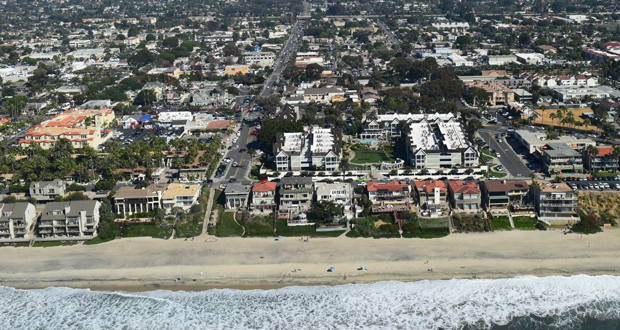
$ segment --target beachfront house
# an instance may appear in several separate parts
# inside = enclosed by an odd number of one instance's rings
[[[56,179],[51,181],[39,181],[31,183],[29,189],[30,196],[35,198],[39,201],[44,202],[49,201],[53,201],[56,196],[63,195],[66,193],[66,186],[64,182],[60,179]]]
[[[481,191],[479,188],[477,183],[472,181],[468,182],[463,182],[459,180],[448,181],[448,194],[451,206],[453,212],[465,214],[477,213],[481,211]]]
[[[114,201],[115,213],[121,213],[125,215],[130,215],[136,213],[149,212],[157,209],[161,207],[161,200],[164,192],[167,188],[168,184],[159,184],[155,185],[150,185],[141,189],[134,189],[134,187],[121,187],[114,196]]]
[[[527,182],[518,180],[511,181],[505,180],[500,181],[498,180],[489,180],[481,182],[482,201],[484,206],[487,211],[499,210],[503,211],[507,211],[509,204],[521,204],[524,196],[526,196],[529,190],[529,186]]]
[[[37,216],[34,204],[24,202],[22,203],[6,203],[0,204],[0,240],[7,239],[17,239],[30,238],[29,234],[36,222]]]
[[[579,222],[580,218],[578,212],[577,197],[566,183],[551,183],[544,181],[539,181],[540,187],[535,190],[535,205],[538,216],[538,220],[542,221],[549,225],[560,225],[573,224]]]
[[[277,182],[258,182],[253,185],[251,197],[252,197],[249,208],[252,213],[267,214],[275,212],[277,205],[275,200],[276,194]]]
[[[348,218],[352,218],[353,214],[351,210],[352,194],[351,187],[350,183],[337,183],[315,182],[315,194],[317,202],[322,201],[329,201],[339,206],[343,209],[343,215]]]
[[[372,181],[367,183],[366,188],[369,200],[373,202],[372,212],[383,212],[406,211],[411,211],[412,203],[412,193],[410,185],[406,183],[397,181],[393,181],[386,183],[381,183]]]
[[[445,215],[449,209],[448,189],[443,181],[437,180],[428,180],[424,181],[415,181],[415,194],[420,210],[418,211],[421,215],[430,216],[432,217]]]
[[[201,190],[201,184],[195,184],[171,183],[163,194],[162,197],[162,206],[167,212],[171,212],[174,207],[179,207],[186,211],[190,209],[196,203]]]
[[[249,185],[237,182],[227,184],[224,192],[226,200],[226,208],[230,209],[244,207],[247,205],[251,186]]]
[[[97,236],[97,230],[99,219],[100,201],[88,200],[86,201],[54,202],[48,203],[42,213],[37,232],[37,236],[41,238],[82,238],[91,239]]]
[[[289,210],[306,212],[306,211],[310,210],[313,199],[313,182],[311,177],[283,177],[280,182],[279,197],[280,201],[279,206],[280,210]]]

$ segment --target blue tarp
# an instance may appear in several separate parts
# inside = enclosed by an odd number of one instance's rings
[[[138,122],[145,121],[150,121],[152,117],[151,115],[147,115],[143,116],[137,120]]]

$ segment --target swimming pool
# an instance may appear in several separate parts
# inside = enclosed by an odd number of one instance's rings
[[[378,141],[376,140],[372,140],[368,139],[370,140],[362,140],[359,142],[364,143],[375,143]]]

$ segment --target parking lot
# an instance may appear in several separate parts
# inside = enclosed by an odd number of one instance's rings
[[[574,190],[583,190],[608,191],[613,190],[617,191],[620,190],[620,176],[615,177],[571,177],[563,178],[562,181],[566,183]]]
[[[133,142],[142,140],[148,143],[150,142],[150,136],[154,135],[161,138],[169,138],[171,139],[179,137],[183,134],[185,128],[175,128],[157,127],[150,129],[143,128],[133,129],[119,129],[115,132],[113,134],[109,141],[116,141],[124,145],[127,145]]]

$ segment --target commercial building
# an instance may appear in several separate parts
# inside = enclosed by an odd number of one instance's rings
[[[186,211],[190,209],[193,205],[197,203],[198,197],[200,194],[201,188],[201,184],[170,183],[161,198],[163,208],[168,212],[172,210],[175,207],[179,207]]]
[[[545,181],[539,181],[540,188],[536,189],[535,194],[536,195],[535,204],[536,210],[538,214],[538,220],[542,221],[549,225],[560,225],[573,224],[580,221],[578,210],[577,197],[569,186],[565,183],[557,183],[553,184]]]
[[[37,231],[37,236],[43,238],[60,238],[83,237],[89,239],[96,237],[100,214],[100,201],[89,200],[87,201],[55,202],[46,204],[41,216]]]
[[[477,183],[472,181],[468,182],[463,182],[459,180],[448,181],[448,190],[451,207],[453,212],[467,214],[480,212],[482,209],[482,200],[481,191]]]
[[[469,67],[474,66],[474,62],[471,60],[467,59],[460,55],[456,54],[451,54],[453,55],[448,56],[448,60],[453,63],[451,64],[456,67],[465,66]]]
[[[0,204],[0,240],[5,239],[17,239],[30,238],[29,234],[36,223],[37,215],[34,204],[24,202],[22,203],[4,203]]]
[[[590,153],[587,149],[583,149],[582,154],[582,158],[584,167],[589,171],[597,172],[601,171],[612,172],[616,172],[618,169],[618,158],[614,157],[613,152],[615,147],[606,145],[600,145],[602,146],[597,146],[598,152],[594,155]]]
[[[506,105],[509,103],[514,102],[514,92],[509,88],[502,84],[495,81],[487,81],[483,82],[473,82],[465,84],[467,94],[471,88],[478,88],[482,89],[486,91],[489,97],[489,105],[493,106],[500,105]]]
[[[465,22],[443,22],[439,23],[434,23],[430,24],[436,29],[443,30],[448,30],[452,32],[462,32],[466,31],[469,27],[469,23]]]
[[[517,62],[517,57],[514,55],[486,55],[482,57],[486,64],[491,65],[503,65],[512,63]]]
[[[543,54],[535,53],[516,53],[515,55],[517,59],[518,62],[525,64],[532,64],[534,65],[539,64],[544,62],[545,58]]]
[[[533,153],[538,150],[542,150],[543,147],[549,143],[563,143],[576,150],[582,150],[590,145],[596,146],[596,142],[590,139],[584,139],[563,135],[553,140],[547,140],[547,134],[544,132],[531,132],[527,130],[515,130],[514,136],[528,151],[529,153]]]
[[[178,112],[160,112],[158,115],[158,120],[161,126],[172,126],[174,122],[179,122],[184,123],[180,126],[186,126],[193,118],[192,113],[188,111],[182,111]]]
[[[474,147],[471,137],[465,130],[461,122],[451,119],[446,122],[434,121],[428,121],[424,118],[420,122],[407,124],[408,130],[406,142],[407,157],[410,165],[417,169],[448,169],[460,167],[477,167],[479,163],[478,151]]]
[[[269,66],[273,65],[276,57],[273,52],[244,52],[243,57],[246,63],[247,64],[251,65],[255,64],[262,67]]]
[[[483,204],[487,211],[500,210],[507,210],[509,204],[514,203],[520,203],[525,195],[529,192],[529,186],[526,181],[488,180],[480,183],[481,187]]]
[[[80,127],[84,128],[91,127],[96,127],[100,128],[114,122],[115,118],[114,110],[109,109],[71,109],[73,110],[68,110],[54,116],[52,118],[41,123],[39,127],[63,127],[67,128],[76,127]]]
[[[249,185],[238,182],[234,182],[227,185],[224,191],[226,202],[226,208],[232,209],[247,206],[248,202],[248,198],[250,193],[251,186]]]
[[[588,96],[594,99],[601,100],[606,99],[610,97],[616,98],[620,97],[620,92],[608,86],[583,86],[579,87],[571,85],[564,86],[558,86],[551,88],[554,93],[554,98],[562,102],[565,102],[571,100],[580,100],[585,97]]]
[[[277,207],[276,198],[276,194],[277,182],[258,182],[253,185],[251,196],[251,201],[249,206],[249,210],[253,213],[264,214],[269,214],[275,212]]]
[[[304,132],[300,133],[277,133],[273,150],[276,160],[276,167],[278,171],[309,169],[312,165],[328,171],[337,171],[342,155],[342,134],[338,128],[334,127],[326,129],[315,126],[313,127],[304,127]]]
[[[159,184],[157,185],[150,185],[147,187],[140,189],[134,189],[134,187],[121,187],[114,196],[114,201],[115,213],[121,213],[125,215],[130,215],[136,213],[149,212],[161,208],[161,201],[163,194],[167,187],[167,184]]]

